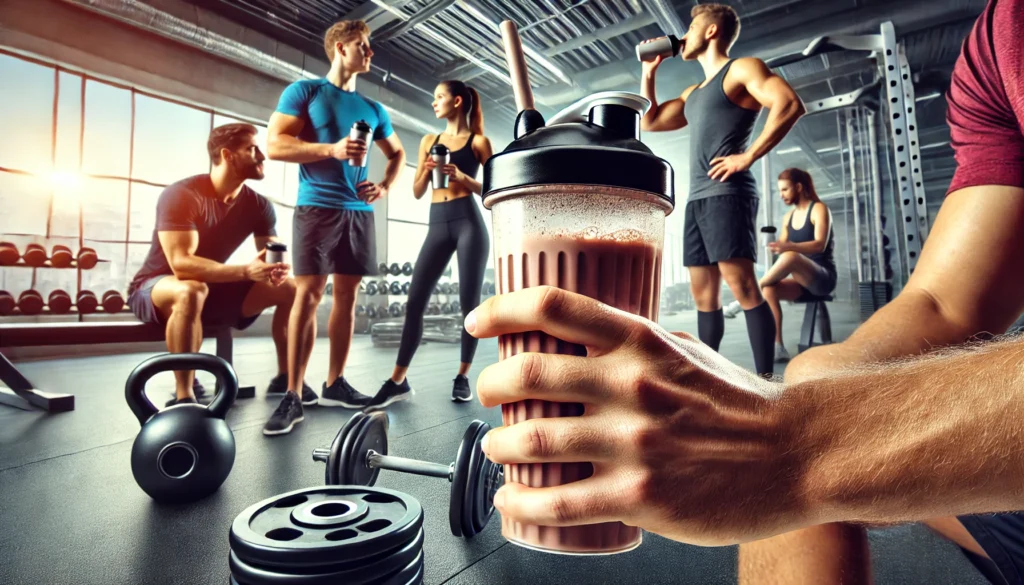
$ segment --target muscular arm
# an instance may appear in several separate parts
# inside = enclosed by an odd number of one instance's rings
[[[392,133],[388,138],[381,139],[374,142],[381,150],[382,154],[387,158],[387,163],[381,185],[389,189],[397,179],[405,165],[406,157],[405,151],[397,134]]]
[[[754,58],[740,58],[734,63],[728,74],[744,86],[749,94],[764,108],[770,110],[762,132],[745,153],[751,162],[758,160],[777,146],[805,112],[803,103],[789,84],[769,69],[761,60]]]
[[[310,143],[302,140],[297,137],[306,123],[300,118],[275,111],[271,116],[268,126],[268,157],[272,160],[276,160],[295,163],[309,163],[331,158],[333,145],[329,144]]]
[[[680,97],[668,101],[662,104],[657,103],[654,71],[650,73],[645,72],[642,77],[641,84],[641,94],[651,102],[651,106],[641,119],[641,130],[655,132],[676,130],[685,127],[687,123],[684,113],[685,98],[692,88],[688,88]]]
[[[790,249],[796,252],[806,255],[820,253],[824,251],[826,247],[831,226],[830,217],[827,207],[823,204],[819,204],[814,206],[813,213],[813,219],[815,239],[808,242],[794,243],[790,243]],[[788,229],[787,231],[787,242],[788,240]]]
[[[230,282],[242,281],[248,279],[246,266],[240,265],[227,265],[195,255],[199,242],[198,231],[158,231],[158,237],[162,248],[175,277],[181,280],[193,280],[207,283]]]
[[[1024,289],[1019,286],[1020,259],[1024,252],[1024,189],[1000,186],[980,186],[960,190],[948,196],[940,209],[915,271],[902,292],[841,343],[812,348],[793,359],[786,369],[786,381],[800,381],[843,366],[919,354],[938,347],[961,343],[979,332],[1003,333],[1024,310]]]
[[[1019,286],[1019,259],[1024,252],[1024,188],[984,186],[964,189],[950,195],[941,208],[918,265],[905,290],[842,343],[814,348],[795,358],[786,371],[788,414],[801,420],[800,446],[812,459],[805,481],[806,492],[825,515],[817,520],[899,521],[955,514],[980,513],[1024,508],[1024,488],[1018,480],[1024,472],[1020,421],[1024,411],[1024,340],[985,344],[973,350],[946,350],[897,365],[876,362],[922,354],[939,347],[958,344],[980,332],[1002,333],[1024,309],[1024,291]]]
[[[418,156],[418,161],[417,168],[413,183],[413,194],[416,199],[420,199],[425,193],[430,183],[430,170],[426,168],[425,164],[429,157],[429,150],[435,136],[427,134],[421,140]]]

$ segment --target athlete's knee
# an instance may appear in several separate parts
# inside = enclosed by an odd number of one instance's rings
[[[728,275],[725,279],[728,286],[738,300],[754,300],[760,298],[760,288],[757,280],[755,276],[751,274],[741,274],[739,275]]]
[[[184,280],[179,282],[174,295],[174,301],[172,311],[173,313],[193,317],[201,313],[205,301],[209,292],[209,288],[206,283],[193,280]]]

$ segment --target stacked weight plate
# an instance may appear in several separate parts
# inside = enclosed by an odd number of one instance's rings
[[[309,585],[346,584],[412,585],[421,584],[423,579],[423,514],[421,505],[411,496],[387,489],[357,486],[323,486],[286,493],[263,501],[248,508],[235,519],[229,532],[230,550],[229,564],[232,585]]]

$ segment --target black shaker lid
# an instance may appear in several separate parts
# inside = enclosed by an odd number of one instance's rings
[[[368,123],[364,120],[359,120],[353,124],[353,127],[359,130],[359,131],[368,132],[372,129],[371,128]]]
[[[450,154],[449,148],[442,144],[439,143],[432,146],[430,150],[430,154],[435,155],[446,155]]]
[[[595,185],[641,190],[659,196],[674,207],[674,172],[668,162],[654,155],[650,149],[640,141],[640,118],[649,106],[649,101],[640,95],[624,92],[602,92],[580,100],[557,114],[546,125],[538,112],[531,110],[521,111],[516,122],[516,139],[502,152],[491,157],[485,164],[482,190],[486,208],[488,196],[502,190],[535,185],[560,184]]]

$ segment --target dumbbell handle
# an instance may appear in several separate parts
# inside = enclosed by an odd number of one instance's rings
[[[454,464],[448,465],[434,463],[394,456],[382,455],[370,449],[367,454],[367,465],[371,468],[378,468],[409,473],[426,476],[442,478],[452,481],[454,474]]]

